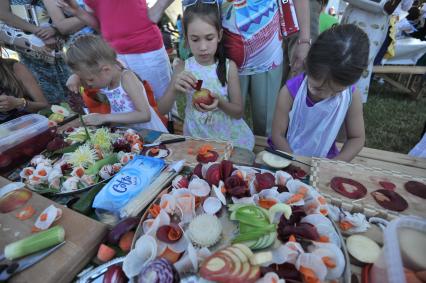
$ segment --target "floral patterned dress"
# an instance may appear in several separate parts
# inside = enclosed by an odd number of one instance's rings
[[[185,111],[184,134],[190,136],[201,138],[208,138],[220,140],[231,141],[234,146],[245,148],[251,151],[254,147],[254,135],[249,127],[243,119],[235,119],[218,109],[214,111],[206,112],[201,112],[192,106],[192,97],[194,90],[187,94],[187,102]],[[185,70],[190,72],[195,76],[197,80],[203,80],[202,87],[208,89],[217,95],[222,99],[229,101],[228,90],[228,85],[222,86],[217,76],[216,70],[217,64],[213,64],[208,66],[204,66],[197,63],[194,57],[191,57],[185,61]],[[227,59],[227,71],[230,63]]]
[[[71,74],[63,59],[59,58],[55,58],[55,62],[52,64],[40,59],[36,59],[25,54],[25,52],[18,52],[20,61],[28,68],[29,68],[39,83],[44,94],[49,103],[56,104],[67,101],[71,95],[66,86],[66,81]],[[10,5],[21,5],[30,4],[34,1],[28,0],[9,0]],[[37,5],[44,7],[42,1],[37,1]]]

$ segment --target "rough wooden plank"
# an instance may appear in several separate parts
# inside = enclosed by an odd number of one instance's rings
[[[36,283],[71,282],[76,275],[90,260],[96,253],[97,248],[107,231],[107,226],[103,224],[56,203],[38,194],[33,192],[31,198],[27,203],[34,207],[37,213],[29,219],[24,221],[19,220],[14,216],[20,209],[5,214],[1,214],[0,221],[0,250],[4,249],[5,245],[31,235],[31,227],[40,213],[47,207],[52,204],[62,209],[63,213],[57,224],[63,226],[65,230],[65,239],[66,243],[59,249],[41,261],[13,277],[8,281],[12,283]],[[0,187],[1,187],[11,182],[7,179],[0,177]]]
[[[418,66],[374,66],[373,69],[373,73],[388,74],[426,74],[426,67]]]

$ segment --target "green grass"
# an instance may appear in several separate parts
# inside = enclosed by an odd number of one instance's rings
[[[426,95],[415,100],[406,94],[399,93],[387,85],[380,85],[373,80],[370,90],[370,94],[367,102],[364,107],[364,115],[366,135],[366,147],[407,154],[406,153],[419,141],[426,119]],[[185,96],[179,96],[177,101],[179,116],[184,118],[185,100]],[[246,120],[251,127],[252,121],[250,114],[250,102],[246,102]]]
[[[415,99],[406,94],[400,93],[387,86],[380,86],[373,81],[367,103],[364,107],[364,113],[366,136],[366,147],[368,147],[406,154],[420,139],[423,128],[426,121],[426,96]]]

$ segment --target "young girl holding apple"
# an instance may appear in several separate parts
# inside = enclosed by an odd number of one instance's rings
[[[361,98],[361,94],[353,86],[359,79],[368,66],[369,43],[368,36],[357,26],[349,24],[334,27],[322,33],[311,47],[305,62],[305,73],[290,79],[282,89],[277,100],[272,129],[272,142],[277,149],[304,156],[325,157],[350,162],[363,147],[365,140],[365,134]],[[340,153],[335,144],[335,140],[343,124],[346,131],[346,139]]]
[[[160,113],[167,113],[172,107],[176,99],[177,94],[186,94],[187,98],[186,103],[184,127],[184,135],[193,136],[199,138],[207,138],[230,141],[236,146],[252,150],[254,146],[254,136],[251,130],[242,118],[244,113],[243,103],[236,64],[225,57],[222,42],[222,32],[221,21],[218,8],[214,7],[217,3],[208,4],[197,0],[193,5],[186,7],[183,16],[183,28],[186,39],[193,56],[183,62],[182,61],[175,67],[172,81],[165,94],[158,102]]]

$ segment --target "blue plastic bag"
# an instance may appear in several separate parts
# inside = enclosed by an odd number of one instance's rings
[[[149,186],[151,183],[159,174],[165,166],[165,162],[161,159],[142,156],[137,156],[120,170],[103,188],[95,197],[92,207],[96,209],[100,209],[108,211],[114,214],[119,214],[119,210],[123,207],[134,197]]]

